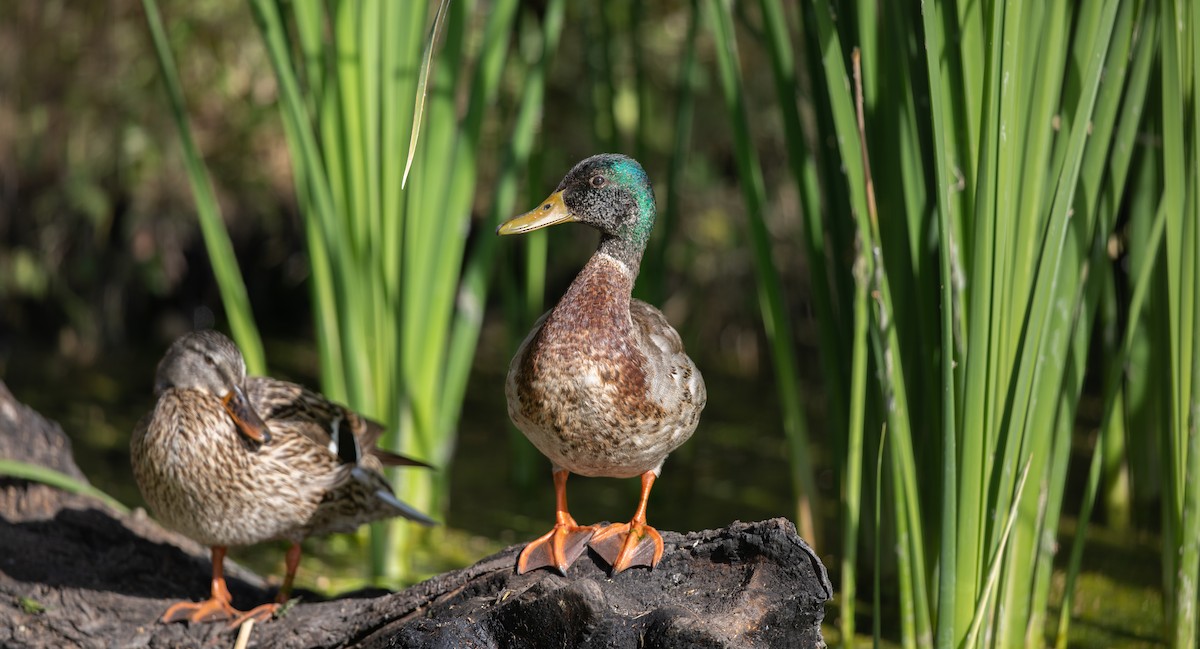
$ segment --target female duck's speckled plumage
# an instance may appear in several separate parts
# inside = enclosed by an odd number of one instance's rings
[[[701,375],[684,350],[679,336],[659,310],[630,296],[655,217],[653,190],[641,165],[626,156],[607,154],[589,158],[577,164],[539,207],[500,226],[499,234],[521,233],[563,222],[583,222],[602,232],[598,249],[554,308],[541,318],[518,350],[510,366],[505,388],[509,412],[514,423],[553,464],[558,505],[556,528],[528,545],[517,562],[520,573],[546,565],[564,571],[589,545],[610,562],[615,573],[634,565],[654,566],[662,555],[662,542],[657,532],[645,523],[645,507],[651,487],[667,456],[693,434],[708,396]],[[566,509],[565,485],[567,473],[612,477],[642,476],[643,490],[638,511],[630,522],[602,528],[578,526]]]
[[[298,543],[309,535],[353,531],[361,524],[399,515],[430,525],[433,521],[395,498],[382,474],[383,465],[424,464],[375,448],[383,427],[296,384],[263,377],[245,377],[244,361],[235,345],[219,332],[203,331],[187,334],[173,344],[160,364],[156,381],[157,405],[138,426],[131,441],[132,465],[140,489],[161,523],[215,549],[280,539],[293,542],[296,562],[299,558]],[[221,606],[222,611],[204,610],[208,618],[223,618],[236,612]],[[289,553],[289,573],[280,595],[285,598],[295,569]],[[220,569],[214,558],[214,574]]]

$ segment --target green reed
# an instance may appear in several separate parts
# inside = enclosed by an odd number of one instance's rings
[[[394,478],[398,495],[419,508],[435,513],[443,509],[459,412],[482,318],[492,246],[488,236],[468,251],[465,236],[471,218],[482,127],[497,95],[518,5],[514,0],[491,3],[479,35],[474,33],[475,3],[442,1],[433,15],[427,3],[373,0],[333,3],[249,0],[278,85],[280,110],[291,155],[297,200],[302,211],[311,267],[311,290],[323,391],[389,426],[388,447],[435,463],[438,472],[403,471]],[[413,578],[409,563],[418,531],[404,522],[377,525],[372,531],[372,573],[392,581]],[[519,96],[521,119],[498,183],[511,188],[527,158],[533,131],[532,114],[542,105],[541,73],[534,73]],[[496,193],[493,221],[512,210],[512,191]],[[209,243],[215,269],[236,272],[236,263]],[[231,318],[250,318],[248,305],[226,301]],[[550,52],[561,22],[544,24]],[[165,44],[159,43],[166,78],[174,73]],[[203,168],[193,147],[184,150],[192,166]],[[156,16],[154,1],[146,0],[148,15]],[[181,134],[186,138],[186,121],[180,117]]]
[[[1105,416],[1089,482],[1087,508],[1098,489],[1102,459],[1111,489],[1121,490],[1116,472],[1126,465],[1138,483],[1157,479],[1120,455],[1140,441],[1113,442],[1115,402],[1125,381],[1150,381],[1167,399],[1129,411],[1163,431],[1165,537],[1167,586],[1174,599],[1171,628],[1178,646],[1194,644],[1200,498],[1192,443],[1196,438],[1195,338],[1197,209],[1194,8],[1178,2],[1007,3],[927,2],[919,6],[812,0],[797,10],[764,0],[759,3],[794,180],[800,192],[811,267],[831,270],[828,280],[814,281],[815,315],[822,330],[821,361],[831,402],[848,410],[831,418],[846,433],[835,446],[843,519],[840,631],[847,644],[855,633],[859,545],[893,547],[873,569],[898,575],[900,639],[905,646],[1030,646],[1043,644],[1050,578],[1079,400],[1087,373],[1106,371]],[[1151,232],[1155,213],[1165,214],[1165,246],[1153,235],[1131,240],[1135,286],[1154,286],[1147,319],[1159,324],[1169,343],[1134,367],[1124,363],[1142,326],[1139,291],[1131,301],[1111,290],[1117,268],[1108,250],[1126,231]],[[882,480],[883,527],[863,528],[863,480]],[[792,41],[806,43],[812,118],[802,120]],[[863,127],[856,125],[850,53],[861,48]],[[1130,159],[1160,158],[1164,178],[1129,179]],[[864,449],[887,449],[884,472],[863,476]],[[1089,355],[1094,332],[1115,329],[1102,358]],[[1156,57],[1163,82],[1160,102],[1146,93]],[[732,28],[730,12],[713,11],[718,32]],[[740,165],[744,186],[757,186],[753,164]],[[1157,195],[1166,207],[1130,210]],[[854,266],[827,260],[853,250]],[[742,146],[750,146],[734,114],[732,124]],[[1148,143],[1147,132],[1163,137],[1161,152]],[[1114,492],[1111,503],[1129,502],[1130,496]]]

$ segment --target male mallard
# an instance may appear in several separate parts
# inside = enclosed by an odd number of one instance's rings
[[[296,384],[263,377],[246,377],[243,357],[233,341],[213,330],[188,333],[173,343],[158,366],[155,387],[158,400],[153,411],[140,422],[131,439],[132,465],[139,489],[161,522],[212,549],[211,599],[201,603],[181,602],[169,607],[161,621],[266,620],[288,598],[300,557],[300,542],[310,535],[352,531],[364,523],[399,515],[430,526],[434,521],[395,498],[382,472],[384,465],[428,465],[375,447],[383,427]],[[285,578],[274,604],[264,604],[244,614],[232,607],[221,569],[226,548],[279,539],[290,541]]]
[[[552,531],[527,545],[518,558],[518,573],[549,565],[564,573],[588,545],[611,565],[614,574],[634,565],[655,566],[663,555],[663,541],[657,531],[646,523],[646,500],[668,454],[692,436],[707,398],[702,375],[684,351],[679,336],[659,310],[630,296],[656,215],[654,195],[646,173],[637,161],[623,155],[603,154],[579,162],[540,206],[499,226],[498,234],[517,234],[564,222],[581,222],[601,231],[599,247],[555,307],[541,317],[513,357],[506,380],[507,407],[512,421],[552,463],[557,505],[556,523]],[[619,478],[642,476],[640,504],[630,522],[605,526],[579,526],[568,512],[565,488],[568,473]]]

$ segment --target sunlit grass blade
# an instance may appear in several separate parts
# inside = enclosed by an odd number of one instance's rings
[[[882,636],[882,576],[882,568],[881,553],[884,547],[883,543],[875,543],[874,548],[873,564],[872,635],[877,647]],[[882,514],[884,503],[883,493],[885,456],[888,445],[887,431],[885,425],[880,432],[875,468],[875,487],[874,528],[878,530],[883,528],[883,521]],[[855,647],[855,638],[843,636],[842,647]]]
[[[142,0],[154,46],[157,61],[183,150],[184,163],[192,190],[203,237],[229,322],[232,335],[242,352],[250,374],[264,374],[266,370],[265,354],[238,264],[213,191],[211,178],[196,146],[186,114],[186,110],[177,68],[167,40],[156,0]]]
[[[1012,499],[1013,505],[1010,509],[1004,526],[1000,533],[997,549],[990,560],[985,579],[980,590],[980,595],[964,644],[968,646],[976,646],[977,638],[985,618],[990,615],[991,608],[990,601],[991,595],[996,586],[1006,553],[1006,547],[1019,511],[1018,507],[1030,470],[1030,464],[1027,463],[1021,473]]]
[[[1196,243],[1198,182],[1194,174],[1197,151],[1197,122],[1187,109],[1196,101],[1193,59],[1187,55],[1195,47],[1194,10],[1181,2],[1166,0],[1160,15],[1160,48],[1162,145],[1163,205],[1167,220],[1165,228],[1166,304],[1169,356],[1167,365],[1169,380],[1169,435],[1165,456],[1168,473],[1164,560],[1168,568],[1167,589],[1170,602],[1168,619],[1173,647],[1193,647],[1197,639],[1197,580],[1200,576],[1200,454],[1200,433],[1194,413],[1196,406],[1193,366],[1198,344],[1194,313],[1197,275],[1193,261],[1200,251]]]
[[[849,419],[847,433],[846,455],[842,469],[843,518],[842,529],[841,586],[839,590],[841,623],[840,628],[844,646],[852,646],[855,635],[855,623],[857,588],[857,559],[861,509],[863,435],[866,424],[866,404],[869,312],[868,299],[870,280],[866,275],[866,262],[861,257],[855,264],[854,324],[850,390]],[[882,612],[876,607],[872,610],[873,618],[878,618]],[[877,491],[882,481],[882,471],[877,472]],[[885,447],[880,439],[880,462]],[[880,566],[876,559],[876,580]],[[881,525],[877,519],[876,530]],[[877,512],[881,503],[877,500]]]
[[[100,501],[116,511],[123,513],[129,513],[129,509],[110,495],[85,482],[53,469],[38,465],[0,458],[0,476],[42,483],[65,491],[90,497]]]
[[[431,68],[434,48],[443,23],[443,19],[450,0],[440,0],[421,61],[421,66],[417,83],[417,91],[414,106],[411,133],[409,139],[409,147],[400,186],[404,188],[416,154],[421,124],[423,119],[424,107],[427,91],[429,69]]]

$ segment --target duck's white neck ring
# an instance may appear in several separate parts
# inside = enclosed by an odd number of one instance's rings
[[[596,254],[609,258],[616,262],[632,280],[636,279],[644,251],[644,247],[624,239],[610,235],[604,234],[601,238]]]
[[[597,257],[599,257],[609,261],[616,265],[623,274],[633,279],[636,277],[636,272],[632,269],[621,259],[608,253],[603,250],[599,250],[595,253]]]

